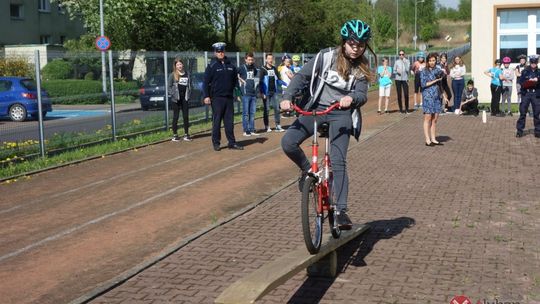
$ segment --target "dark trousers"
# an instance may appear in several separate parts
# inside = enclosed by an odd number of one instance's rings
[[[465,83],[464,79],[459,79],[461,80],[452,80],[452,90],[454,94],[453,110],[457,109],[461,109],[460,108],[462,93],[464,89]]]
[[[409,92],[408,81],[401,80],[397,80],[395,81],[396,85],[397,95],[398,100],[398,104],[400,112],[407,111],[409,110]],[[405,104],[405,109],[404,111],[402,101],[402,97],[401,93],[403,89],[403,91]]]
[[[501,98],[502,88],[501,86],[497,86],[493,84],[490,85],[490,86],[492,98],[491,99],[491,115],[496,115],[500,113],[499,104]]]
[[[173,113],[172,130],[174,135],[177,135],[179,115],[180,110],[182,110],[183,124],[185,135],[189,134],[188,128],[189,129],[188,107],[188,103],[185,99],[179,100],[181,101],[171,103],[173,111]]]
[[[533,110],[534,132],[536,135],[540,135],[540,98],[536,96],[536,92],[528,92],[521,95],[521,102],[519,106],[520,115],[516,124],[516,128],[518,132],[523,132],[526,122],[526,117],[529,106],[531,103]]]
[[[212,130],[212,141],[213,145],[220,145],[221,137],[221,122],[223,121],[226,136],[228,141],[228,145],[230,146],[236,143],[234,135],[234,127],[233,122],[234,108],[233,97],[213,97],[211,101],[213,123]]]
[[[461,109],[462,111],[472,115],[478,115],[479,113],[478,106],[478,102],[476,99],[461,105]]]

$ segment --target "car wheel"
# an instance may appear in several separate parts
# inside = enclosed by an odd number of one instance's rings
[[[10,117],[12,121],[22,122],[22,121],[26,120],[27,116],[27,111],[25,107],[23,105],[19,104],[15,104],[11,106],[9,110],[9,117]]]
[[[142,111],[148,111],[149,109],[149,107],[147,106],[141,106]]]

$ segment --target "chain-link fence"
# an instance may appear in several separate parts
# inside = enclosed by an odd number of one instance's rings
[[[37,156],[50,155],[63,151],[134,136],[144,133],[166,130],[171,126],[172,117],[165,88],[168,76],[172,71],[175,57],[183,58],[186,70],[192,75],[192,93],[189,102],[189,115],[191,124],[208,121],[211,117],[211,108],[202,104],[202,85],[205,68],[211,59],[211,52],[156,52],[134,51],[107,52],[106,75],[102,75],[101,52],[62,52],[52,50],[45,53],[37,51],[17,55],[23,57],[34,70],[24,77],[0,77],[0,143],[0,167],[11,162]],[[227,52],[226,55],[234,65],[240,66],[244,61],[244,53]],[[470,49],[470,43],[459,48],[447,51],[450,61],[453,56],[465,53]],[[264,65],[265,53],[254,53],[256,67]],[[273,53],[276,63],[279,64],[284,53]],[[304,62],[311,58],[315,54],[299,54]],[[241,113],[241,103],[235,100],[235,113]],[[376,62],[370,54],[369,59],[371,67],[375,69]],[[389,56],[391,65],[395,62],[397,56]],[[39,100],[41,101],[41,119],[38,110]],[[39,79],[41,92],[38,92],[38,84],[34,79]],[[414,62],[414,54],[408,57]],[[260,98],[258,102],[262,106]]]

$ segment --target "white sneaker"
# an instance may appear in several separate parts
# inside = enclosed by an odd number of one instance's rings
[[[249,133],[253,136],[258,136],[261,134],[254,132],[256,131],[252,131]]]
[[[249,137],[253,134],[245,132],[244,132],[243,135],[245,137]]]
[[[176,142],[180,141],[180,139],[176,134],[171,140],[171,141]]]
[[[277,125],[275,129],[275,132],[284,132],[285,130],[279,125]]]
[[[267,133],[272,132],[272,130],[269,126],[266,131]]]

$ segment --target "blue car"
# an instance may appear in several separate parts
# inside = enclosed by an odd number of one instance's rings
[[[37,88],[34,80],[28,78],[18,77],[0,77],[0,117],[8,117],[13,121],[23,121],[27,119],[29,115],[35,118],[38,118],[38,109]],[[42,89],[42,113],[44,118],[47,113],[52,111],[52,108],[50,100],[46,92]]]

